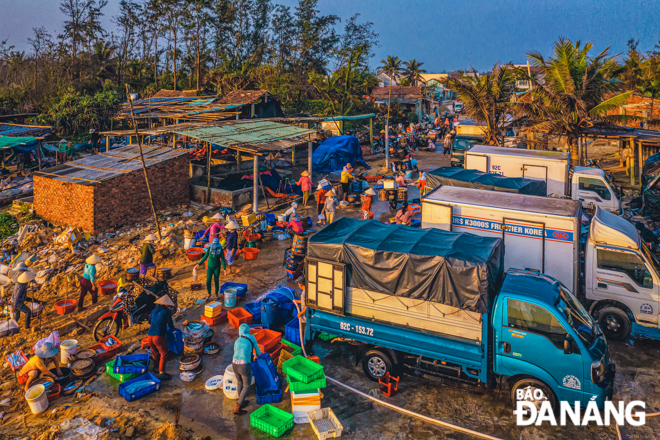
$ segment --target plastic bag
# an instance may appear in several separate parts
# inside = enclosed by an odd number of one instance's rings
[[[10,320],[4,320],[0,321],[0,336],[6,336],[9,332],[20,329],[19,328],[18,322],[13,319],[8,319]]]
[[[197,281],[198,275],[197,270],[197,266],[195,266],[193,267],[192,276],[192,280],[193,282]]]
[[[35,343],[33,347],[33,351],[40,347],[44,344],[48,342],[52,344],[55,348],[59,349],[60,345],[60,337],[58,331],[52,331],[48,337],[40,339],[37,343]]]

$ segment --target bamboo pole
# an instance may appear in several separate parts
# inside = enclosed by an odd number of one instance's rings
[[[211,203],[211,187],[210,189],[211,181],[211,155],[212,151],[211,144],[209,141],[206,145],[208,150],[207,169],[207,204],[210,205]]]
[[[142,142],[140,141],[138,129],[133,110],[133,106],[132,101],[129,96],[129,101],[131,112],[131,117],[134,125],[136,137],[138,138],[138,142],[139,152],[143,170],[148,193],[148,195],[154,218],[159,239],[162,240],[161,230],[159,224],[159,223],[153,200],[149,182],[148,177],[145,161],[143,155],[142,146]],[[129,87],[126,83],[126,89],[127,97],[129,94]]]

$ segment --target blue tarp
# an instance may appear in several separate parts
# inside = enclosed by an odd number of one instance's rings
[[[360,164],[369,169],[369,167],[362,157],[362,153],[359,141],[357,137],[344,135],[346,136],[330,137],[314,150],[312,160],[313,171],[318,172],[328,172],[326,173],[341,171],[348,162],[354,167]]]

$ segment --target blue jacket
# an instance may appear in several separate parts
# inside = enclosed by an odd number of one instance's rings
[[[251,355],[253,348],[258,356],[262,353],[261,352],[257,342],[253,335],[250,334],[250,327],[246,324],[241,324],[239,328],[239,336],[235,342],[233,359],[242,360],[248,363],[252,362],[252,355]]]
[[[84,272],[83,277],[88,280],[92,283],[95,283],[96,268],[95,265],[87,264],[85,264]]]
[[[24,304],[27,294],[28,283],[16,283],[13,293],[12,298],[12,306],[15,308],[23,304]]]
[[[173,331],[174,327],[170,310],[165,306],[161,305],[157,305],[155,309],[151,312],[150,319],[151,325],[148,332],[148,336],[166,336],[168,328]]]

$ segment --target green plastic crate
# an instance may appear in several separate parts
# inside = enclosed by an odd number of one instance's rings
[[[283,373],[291,377],[304,383],[309,383],[324,376],[323,366],[320,365],[302,356],[298,355],[293,358],[285,362],[282,369]]]
[[[282,338],[280,342],[294,349],[294,350],[291,354],[295,356],[299,355],[302,353],[302,349],[300,345],[294,343]]]
[[[111,363],[107,363],[106,366],[106,373],[114,379],[122,383],[126,382],[135,378],[141,376],[141,374],[119,374],[113,373],[114,361]]]
[[[286,376],[289,388],[289,391],[298,392],[302,392],[315,389],[324,388],[326,387],[326,377],[323,373],[323,377],[315,380],[309,383],[305,383],[294,378],[288,375]]]
[[[294,426],[294,415],[268,404],[265,404],[250,414],[250,425],[255,428],[275,437],[279,437]]]
[[[320,333],[318,336],[321,340],[326,341],[336,338],[338,336],[334,335],[325,333]]]

